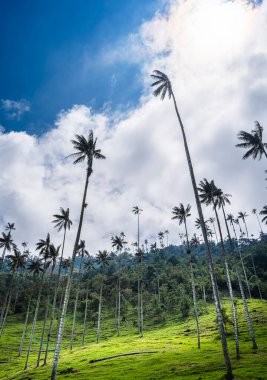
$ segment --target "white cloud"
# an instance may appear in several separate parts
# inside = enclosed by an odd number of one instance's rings
[[[167,15],[156,14],[154,19],[143,24],[138,37],[146,49],[147,58],[143,66],[145,96],[141,98],[139,107],[114,119],[114,115],[93,113],[86,106],[76,106],[60,114],[52,130],[38,139],[25,133],[0,134],[1,161],[0,166],[1,173],[0,184],[1,188],[0,207],[3,223],[15,222],[17,229],[13,237],[19,242],[26,240],[33,245],[50,231],[55,241],[60,244],[60,238],[51,225],[52,216],[61,207],[69,207],[72,219],[78,221],[85,174],[85,165],[72,165],[71,159],[63,158],[72,152],[71,140],[75,134],[87,134],[89,129],[93,129],[106,160],[95,162],[88,192],[88,202],[82,236],[86,240],[89,252],[93,254],[99,249],[110,248],[110,237],[124,230],[128,243],[136,240],[136,217],[130,212],[136,204],[142,208],[141,223],[142,240],[149,238],[151,244],[159,231],[169,229],[171,242],[178,243],[178,226],[171,218],[171,208],[181,203],[192,203],[191,234],[196,211],[180,130],[171,100],[162,101],[152,97],[149,74],[155,69],[165,71],[170,77],[185,126],[196,176],[198,182],[204,177],[211,179],[226,192],[232,194],[232,206],[228,209],[235,214],[240,210],[249,212],[248,224],[251,232],[258,233],[257,219],[251,213],[252,208],[260,209],[266,203],[265,174],[265,161],[242,160],[243,151],[235,148],[237,132],[241,129],[250,131],[257,119],[267,129],[266,103],[266,74],[267,44],[266,3],[253,10],[242,5],[242,0],[234,3],[217,0],[173,1]],[[68,236],[66,255],[70,255],[77,226],[77,222]],[[207,217],[212,216],[212,210],[203,209]]]
[[[18,101],[7,99],[1,99],[2,109],[6,112],[7,116],[9,119],[13,119],[20,120],[24,114],[25,113],[30,111],[30,104],[27,100],[23,99],[21,99]]]

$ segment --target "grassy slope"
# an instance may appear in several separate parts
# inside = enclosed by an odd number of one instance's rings
[[[190,318],[183,322],[171,321],[163,327],[153,330],[146,331],[143,338],[140,338],[130,324],[122,327],[122,333],[120,337],[116,337],[112,320],[103,322],[102,340],[100,344],[90,343],[84,348],[78,348],[79,343],[77,342],[72,352],[66,348],[62,350],[60,363],[58,371],[58,379],[106,379],[110,380],[121,379],[129,380],[136,379],[148,379],[152,380],[165,379],[184,379],[188,380],[205,379],[215,380],[224,377],[224,364],[217,329],[214,322],[215,318],[214,308],[211,304],[209,308],[209,314],[200,316],[201,338],[201,351],[196,348],[195,324],[194,319]],[[267,302],[256,300],[248,300],[250,311],[253,319],[259,350],[253,350],[248,331],[241,300],[238,300],[238,311],[240,331],[240,341],[241,359],[238,361],[234,359],[234,343],[232,331],[232,327],[228,326],[229,333],[228,340],[230,353],[232,360],[235,378],[245,380],[267,379],[267,322]],[[26,352],[24,351],[22,357],[18,358],[15,349],[18,345],[22,329],[22,324],[10,318],[5,335],[2,339],[0,349],[0,379],[46,380],[50,378],[52,354],[50,354],[49,365],[35,369],[37,352],[31,353],[30,366],[27,371],[21,371],[24,365]],[[96,363],[90,364],[90,360],[118,354],[142,351],[156,351],[156,353],[122,357]],[[93,342],[95,331],[91,329],[87,340]],[[227,311],[230,316],[230,305],[227,300],[222,303],[227,306]],[[37,349],[39,339],[35,338],[33,349]],[[81,342],[81,323],[77,335]],[[41,325],[39,323],[36,336],[40,331]],[[66,346],[70,343],[65,340],[62,344]],[[65,328],[70,329],[70,321]],[[25,343],[24,349],[28,348]]]

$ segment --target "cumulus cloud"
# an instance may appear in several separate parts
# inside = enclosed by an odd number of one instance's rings
[[[9,119],[15,119],[19,121],[25,113],[30,111],[30,104],[27,100],[23,99],[21,99],[18,101],[7,99],[1,99],[1,104],[2,104],[1,108],[5,111],[6,114]]]
[[[85,176],[85,165],[72,165],[72,160],[64,158],[72,152],[70,140],[77,134],[86,134],[91,128],[98,139],[98,144],[107,160],[94,162],[94,171],[89,184],[87,206],[82,236],[86,241],[90,253],[95,254],[98,249],[110,249],[110,236],[125,231],[128,243],[136,240],[137,219],[130,210],[137,205],[143,209],[141,216],[141,240],[148,239],[150,243],[154,242],[160,230],[170,230],[170,243],[179,243],[178,232],[183,232],[171,218],[171,208],[181,203],[192,203],[192,215],[189,227],[192,235],[196,213],[194,199],[181,134],[172,101],[167,99],[163,102],[151,95],[151,79],[149,75],[153,69],[162,70],[169,75],[186,130],[197,182],[204,178],[211,179],[227,193],[232,193],[232,204],[228,210],[235,214],[239,211],[245,211],[249,214],[248,223],[251,233],[258,234],[257,219],[251,212],[252,208],[261,209],[266,202],[265,175],[265,161],[242,161],[243,151],[235,148],[237,132],[241,129],[249,131],[254,127],[254,121],[258,119],[263,126],[267,127],[267,117],[265,112],[267,43],[266,3],[253,9],[244,6],[243,1],[227,2],[216,0],[172,1],[167,14],[156,14],[154,18],[141,26],[138,37],[142,43],[140,49],[147,55],[142,67],[144,91],[138,107],[124,114],[95,113],[84,105],[77,105],[59,114],[53,129],[39,138],[22,133],[10,133],[0,135],[1,160],[0,165],[1,174],[0,181],[1,190],[0,207],[3,227],[6,222],[16,222],[17,228],[14,238],[19,241],[29,241],[33,245],[40,238],[44,238],[47,232],[51,232],[55,242],[59,244],[61,238],[51,227],[52,216],[61,207],[69,207],[74,225],[68,236],[66,255],[70,255],[76,231]],[[210,217],[213,210],[204,208],[205,217]]]

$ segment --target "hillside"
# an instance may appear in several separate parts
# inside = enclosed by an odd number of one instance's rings
[[[126,379],[148,379],[152,380],[163,379],[210,379],[214,380],[223,378],[225,372],[221,347],[215,323],[214,305],[208,305],[208,314],[200,315],[201,341],[201,350],[197,349],[195,322],[192,316],[186,319],[175,318],[150,329],[148,324],[143,338],[139,337],[131,323],[122,325],[121,336],[117,337],[113,319],[106,315],[103,322],[103,330],[99,344],[93,343],[95,335],[95,326],[90,323],[88,334],[88,341],[83,349],[81,346],[81,334],[82,324],[80,320],[79,322],[75,345],[72,353],[67,347],[62,350],[57,379],[107,379],[111,380]],[[254,325],[259,350],[253,350],[248,332],[243,310],[242,301],[238,299],[237,304],[240,332],[240,341],[241,359],[237,361],[234,357],[234,339],[230,317],[226,324],[228,343],[234,371],[235,379],[250,380],[260,380],[267,379],[267,370],[266,366],[267,358],[267,301],[249,300],[248,303]],[[26,352],[22,352],[22,356],[19,358],[15,349],[18,334],[21,334],[22,324],[17,316],[8,323],[6,334],[0,346],[1,354],[0,379],[33,380],[45,380],[50,379],[52,355],[50,356],[48,365],[35,368],[37,352],[32,352],[30,366],[27,371],[21,371],[24,365]],[[103,361],[93,363],[89,361],[106,357],[130,353],[137,353],[133,355],[113,358]],[[231,316],[230,303],[224,298],[223,305],[226,309],[226,315]],[[41,326],[41,322],[39,322],[35,344],[37,349]],[[63,341],[63,347],[68,346],[69,342]],[[67,322],[66,329],[70,329],[70,321]]]

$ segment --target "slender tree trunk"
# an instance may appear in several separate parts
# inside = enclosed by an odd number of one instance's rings
[[[231,252],[234,262],[234,266],[237,276],[239,286],[242,300],[246,317],[248,326],[252,341],[253,345],[253,349],[257,349],[258,347],[257,345],[253,327],[248,308],[243,286],[240,275],[239,267],[236,261],[235,249],[234,248],[233,241],[232,241],[229,229],[226,217],[224,207],[222,207],[224,218],[225,223],[227,231],[227,233],[230,245]]]
[[[18,300],[19,288],[17,288],[15,296],[14,304],[13,309],[14,314],[16,310],[17,300]]]
[[[30,338],[28,346],[27,354],[25,363],[24,370],[26,370],[28,366],[28,364],[31,348],[32,343],[36,326],[37,319],[38,315],[39,308],[41,297],[41,296],[43,285],[44,274],[43,274],[37,300],[35,310],[34,316]]]
[[[21,352],[23,347],[25,336],[27,329],[28,320],[30,312],[30,311],[31,297],[28,303],[25,319],[22,335],[19,349],[19,355],[17,356],[21,356]]]
[[[161,299],[160,286],[159,275],[157,275],[157,288],[158,302],[159,306],[161,303]]]
[[[98,314],[97,331],[97,336],[96,343],[99,343],[100,337],[101,318],[102,299],[103,282],[103,278],[102,277],[101,283],[99,299],[99,305]]]
[[[0,326],[2,326],[2,324],[6,308],[6,307],[8,300],[9,296],[9,292],[7,292],[5,298],[2,308],[1,312],[0,321]]]
[[[12,297],[13,287],[14,274],[12,274],[10,286],[10,288],[8,300],[6,305],[6,309],[5,309],[0,330],[0,338],[2,337],[3,333],[7,318],[11,301]]]
[[[88,165],[86,178],[84,191],[81,209],[79,224],[75,242],[74,245],[71,264],[68,276],[63,305],[61,317],[59,326],[58,333],[57,341],[55,350],[53,363],[52,367],[51,380],[55,380],[57,371],[58,364],[61,345],[64,327],[64,323],[69,299],[71,284],[72,277],[74,266],[75,259],[77,251],[81,233],[82,225],[83,220],[84,210],[86,206],[86,197],[89,180],[89,178],[92,172],[92,160]]]
[[[43,365],[46,365],[47,361],[48,353],[53,327],[55,313],[57,297],[58,293],[59,284],[62,266],[62,262],[64,250],[66,233],[66,229],[65,227],[64,231],[62,248],[59,266],[57,278],[55,286],[54,296],[53,300],[52,307],[50,322],[49,328],[47,336],[46,352],[45,353],[44,361]],[[61,309],[61,304],[60,307]]]
[[[80,280],[81,270],[83,261],[83,257],[82,255],[80,262],[78,277],[77,289],[76,294],[74,307],[73,320],[72,329],[70,345],[70,348],[72,351],[74,339],[74,335],[76,320],[77,307],[78,303],[80,287]]]
[[[199,327],[198,314],[197,303],[195,286],[194,275],[192,263],[192,254],[189,243],[187,227],[186,218],[184,215],[184,221],[186,237],[187,247],[187,251],[189,254],[190,271],[191,277],[192,293],[193,297],[194,311],[195,316],[197,333],[198,347],[200,350],[200,331]]]
[[[219,219],[216,206],[214,201],[213,199],[213,204],[217,222],[219,233],[221,244],[221,249],[224,262],[226,278],[231,302],[232,306],[232,313],[234,324],[235,343],[236,347],[236,359],[240,359],[240,351],[239,344],[238,327],[236,309],[235,305],[233,292],[229,269],[227,260],[227,256],[224,244],[221,228]]]
[[[140,321],[141,337],[143,337],[144,327],[144,323],[143,306],[143,284],[142,267],[142,261],[141,263],[141,275],[140,292]]]
[[[227,372],[227,380],[232,380],[233,376],[230,357],[229,355],[225,333],[222,317],[222,314],[220,301],[218,291],[216,284],[216,278],[215,274],[213,261],[208,241],[201,205],[198,194],[197,189],[193,168],[189,151],[187,143],[183,125],[177,106],[175,98],[173,92],[172,94],[176,113],[181,129],[186,155],[193,188],[197,207],[203,236],[205,244],[209,267],[211,279],[214,298],[216,309],[218,325],[221,339],[222,347],[223,354]]]
[[[263,232],[262,227],[258,216],[257,211],[255,214],[257,218],[257,219],[260,229],[261,235]]]
[[[58,309],[57,324],[57,330],[59,329],[60,319],[62,308],[64,296],[64,289],[61,289],[61,292],[59,305]]]
[[[117,335],[120,336],[120,323],[121,307],[121,286],[120,275],[119,273],[118,284],[118,303],[117,320]]]
[[[87,314],[88,310],[88,303],[89,287],[89,280],[87,284],[86,296],[85,307],[84,318],[83,329],[82,342],[82,346],[84,347],[86,331]]]

